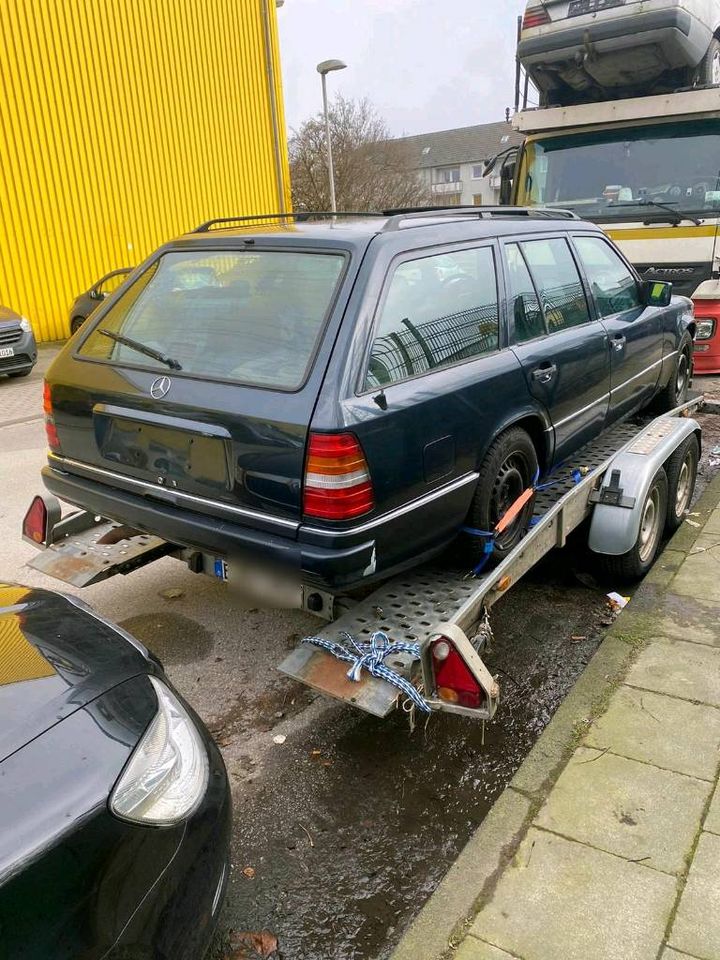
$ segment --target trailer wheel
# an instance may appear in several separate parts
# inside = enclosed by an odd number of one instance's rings
[[[525,430],[515,427],[500,435],[492,444],[479,470],[479,478],[467,522],[470,527],[491,532],[509,508],[533,482],[538,469],[538,458],[533,442]],[[519,516],[495,541],[495,547],[489,561],[490,565],[495,565],[505,558],[518,543],[528,528],[534,505],[532,498]],[[463,535],[463,551],[467,559],[473,566],[478,564],[484,556],[484,540],[480,537]]]
[[[696,482],[700,455],[700,447],[697,437],[694,433],[676,450],[666,463],[665,468],[668,480],[668,502],[666,528],[668,532],[673,533],[681,526],[691,504]]]
[[[664,469],[660,469],[653,479],[645,499],[637,539],[632,549],[625,554],[618,556],[602,555],[601,560],[605,573],[619,581],[630,582],[640,579],[646,575],[652,566],[658,552],[666,522],[668,506],[668,479]]]
[[[660,413],[669,412],[685,402],[688,398],[691,377],[693,345],[689,333],[684,333],[678,349],[674,370],[667,385],[656,398],[654,405]]]

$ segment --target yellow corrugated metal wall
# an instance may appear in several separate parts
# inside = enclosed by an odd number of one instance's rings
[[[68,335],[68,307],[75,296],[108,270],[138,263],[160,243],[213,216],[279,211],[281,202],[290,207],[275,0],[0,0],[0,302],[31,318],[39,340],[59,339]],[[270,76],[275,78],[276,125],[273,120]]]

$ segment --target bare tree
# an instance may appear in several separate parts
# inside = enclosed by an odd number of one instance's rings
[[[386,123],[367,100],[355,101],[338,96],[329,108],[338,210],[375,211],[391,208],[427,205],[431,203],[429,188],[413,165],[407,146],[390,138]],[[324,119],[321,113],[303,122],[298,130],[292,130],[289,142],[293,202],[295,210],[329,210],[330,206]]]

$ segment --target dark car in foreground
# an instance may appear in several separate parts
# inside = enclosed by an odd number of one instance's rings
[[[483,539],[462,533],[465,526],[489,532],[524,491],[612,424],[651,404],[670,409],[687,395],[692,363],[693,306],[663,283],[644,283],[601,229],[564,212],[498,208],[459,209],[254,226],[206,226],[159,249],[59,355],[47,375],[45,405],[50,454],[42,479],[53,494],[86,510],[208,556],[296,568],[306,586],[349,589],[411,567],[455,543],[457,555],[476,562],[484,551]],[[520,541],[530,519],[527,507],[495,541],[495,557],[503,557]]]
[[[171,687],[158,662],[135,640],[74,599],[40,590],[0,584],[0,949],[1,960],[201,960],[215,927],[227,876],[230,808],[229,788],[221,756],[201,722]]]
[[[6,374],[12,378],[24,377],[30,374],[37,360],[37,348],[32,326],[27,318],[4,306],[0,305],[0,375]]]
[[[80,294],[74,301],[69,310],[69,323],[71,335],[77,332],[93,311],[112,293],[121,285],[132,271],[131,266],[114,270],[104,275],[87,290]]]

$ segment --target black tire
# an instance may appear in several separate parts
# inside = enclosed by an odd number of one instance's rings
[[[86,318],[81,316],[77,316],[72,318],[70,326],[71,334],[72,336],[78,331],[85,321]]]
[[[715,85],[720,84],[720,40],[713,38],[706,54],[698,68],[697,73],[697,82],[701,85]]]
[[[664,469],[660,469],[653,479],[645,499],[637,540],[632,549],[625,554],[618,556],[603,555],[600,559],[605,574],[619,583],[637,581],[646,575],[654,563],[666,524],[668,495],[668,480]]]
[[[32,368],[20,371],[13,372],[8,374],[9,378],[23,378],[29,376],[32,371]]]
[[[526,489],[531,486],[538,470],[537,452],[529,435],[522,428],[511,428],[496,439],[489,449],[479,470],[479,478],[467,521],[469,527],[491,532],[507,510]],[[492,566],[502,561],[521,539],[527,530],[533,513],[534,500],[532,498],[519,516],[497,540],[488,564]],[[463,553],[472,566],[476,566],[484,557],[485,538],[463,534]]]
[[[669,533],[674,533],[682,524],[691,504],[697,477],[700,454],[700,447],[697,437],[694,433],[683,442],[665,464],[665,469],[668,481],[668,499],[666,529]]]
[[[681,338],[672,374],[667,384],[657,396],[653,405],[658,412],[662,413],[671,411],[683,403],[688,399],[692,373],[693,342],[689,334],[685,333]]]

